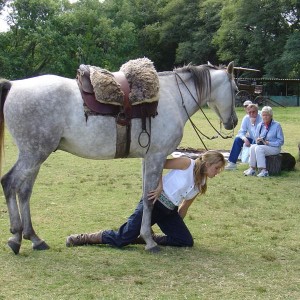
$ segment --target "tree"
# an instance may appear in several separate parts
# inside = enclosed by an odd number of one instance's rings
[[[17,0],[12,3],[12,12],[10,18],[11,31],[0,37],[3,47],[0,51],[1,56],[0,63],[5,71],[3,75],[11,79],[29,77],[47,73],[51,73],[75,78],[77,69],[80,63],[95,65],[115,70],[130,57],[135,57],[136,52],[136,31],[134,25],[125,20],[120,26],[115,26],[113,20],[106,17],[103,12],[103,4],[96,0],[82,0],[71,5],[68,1],[42,0]]]
[[[260,69],[264,71],[265,66],[270,65],[282,55],[285,45],[290,33],[288,22],[283,13],[284,11],[281,0],[255,0],[251,1],[243,0],[227,0],[226,4],[223,8],[221,15],[222,23],[214,39],[215,43],[219,49],[218,52],[219,58],[224,61],[229,60],[234,60],[239,64]]]
[[[131,35],[131,45],[128,43],[127,49],[131,48],[132,49],[131,53],[125,52],[128,54],[127,59],[145,56],[154,61],[157,69],[159,70],[163,70],[164,61],[165,57],[162,53],[162,45],[159,39],[160,29],[159,25],[160,21],[159,9],[164,6],[164,0],[106,0],[104,3],[105,14],[113,23],[115,27],[122,27],[126,28],[131,23],[131,31],[123,31],[124,37]],[[120,44],[116,47],[119,48]]]
[[[0,12],[1,12],[8,1],[9,0],[0,0]]]
[[[57,15],[67,8],[69,1],[41,0],[16,0],[10,3],[11,12],[9,18],[10,31],[0,36],[0,42],[3,47],[1,49],[2,64],[5,64],[3,74],[9,78],[18,78],[34,76],[42,73],[54,59],[56,53],[52,52],[53,46],[57,39],[57,34],[53,28],[52,21]]]
[[[67,0],[0,0],[0,10],[6,2],[12,9],[9,16],[10,30],[0,34],[0,61],[1,75],[13,79],[33,76],[41,74],[50,73],[71,77],[75,77],[79,63],[95,65],[114,71],[118,70],[120,65],[131,59],[145,56],[153,61],[158,71],[173,69],[175,65],[192,64],[201,64],[209,61],[214,64],[227,63],[233,59],[237,65],[260,69],[265,75],[292,78],[299,77],[299,18],[300,0],[141,0],[80,0],[72,4]]]
[[[290,35],[284,47],[284,50],[281,56],[270,63],[266,64],[267,75],[282,78],[289,78],[291,79],[300,78],[300,51],[299,53],[300,45],[300,31],[296,31]]]
[[[220,12],[223,6],[223,0],[208,0],[200,2],[199,11],[199,24],[193,28],[190,38],[185,41],[179,43],[176,53],[176,61],[186,63],[191,62],[195,64],[201,64],[205,63],[209,61],[214,64],[218,63],[217,50],[216,46],[212,43],[213,37],[220,26],[221,20],[220,16]]]
[[[169,69],[173,67],[175,63],[180,64],[191,61],[186,59],[186,50],[191,48],[189,44],[196,29],[200,26],[199,11],[199,5],[198,1],[190,0],[170,0],[160,9],[161,23],[159,30],[160,34],[160,39],[159,41],[162,46],[161,52],[163,51],[165,59],[165,67]],[[178,57],[176,52],[179,46],[182,45]]]
[[[300,78],[300,55],[299,51],[300,45],[300,17],[299,13],[300,9],[300,2],[296,0],[284,0],[282,8],[282,15],[287,23],[289,32],[287,36],[286,42],[284,46],[282,54],[276,59],[272,62],[267,63],[265,67],[268,74],[274,74],[274,76],[288,78]]]

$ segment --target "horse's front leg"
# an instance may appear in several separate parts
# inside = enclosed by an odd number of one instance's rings
[[[153,203],[148,200],[148,196],[149,191],[156,189],[158,185],[160,177],[161,177],[166,157],[165,155],[161,155],[155,154],[157,155],[149,155],[144,158],[143,165],[143,215],[141,229],[140,234],[146,243],[145,249],[151,252],[157,252],[160,250],[156,242],[154,242],[151,231],[151,220],[153,207]]]

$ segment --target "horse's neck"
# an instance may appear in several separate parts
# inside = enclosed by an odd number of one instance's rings
[[[179,72],[177,77],[174,72],[169,72],[160,72],[159,75],[161,87],[161,101],[166,102],[163,104],[164,110],[173,109],[176,105],[184,122],[188,121],[188,117],[192,115],[199,110],[198,99],[198,94],[197,96],[195,85],[190,73],[186,72]],[[203,101],[204,105],[207,101],[205,98]]]
[[[189,116],[191,116],[197,112],[201,106],[205,105],[207,103],[207,99],[201,99],[201,105],[200,102],[199,96],[197,93],[196,89],[195,84],[191,75],[192,74],[186,73],[181,73],[179,74],[183,81],[182,83],[179,79],[178,82],[179,83],[178,87],[180,90],[182,97],[180,95],[180,101],[182,101],[184,105],[181,105],[185,107],[187,111]]]

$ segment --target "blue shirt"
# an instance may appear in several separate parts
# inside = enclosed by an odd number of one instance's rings
[[[242,120],[241,127],[239,131],[238,132],[237,136],[243,139],[246,137],[248,137],[252,139],[255,144],[255,134],[259,123],[262,122],[262,118],[260,114],[257,115],[256,119],[254,124],[252,126],[251,120],[249,115],[247,113]]]
[[[268,129],[267,130],[263,122],[259,123],[257,127],[255,136],[256,138],[261,137],[265,140],[269,142],[268,146],[277,147],[281,147],[284,143],[284,137],[282,129],[280,123],[272,119]]]

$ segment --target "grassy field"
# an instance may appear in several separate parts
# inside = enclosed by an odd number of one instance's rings
[[[88,232],[117,227],[124,222],[134,208],[141,194],[141,159],[121,159],[112,161],[99,161],[85,160],[57,150],[43,165],[34,188],[31,204],[33,223],[37,232],[52,248],[47,251],[33,251],[30,242],[24,240],[19,255],[14,255],[7,246],[7,241],[10,236],[8,214],[4,197],[1,192],[0,215],[0,299],[217,299],[296,299],[300,299],[300,198],[300,166],[298,161],[295,171],[284,172],[279,176],[266,178],[244,177],[243,172],[248,165],[240,165],[238,171],[224,172],[209,182],[207,194],[195,201],[185,220],[195,239],[195,246],[191,248],[179,248],[163,247],[159,255],[145,253],[142,244],[117,249],[106,246],[91,246],[75,248],[65,248],[65,237],[72,233]],[[292,154],[298,159],[300,108],[274,108],[275,119],[281,122],[285,135],[285,143],[283,150]],[[181,147],[204,148],[188,123]],[[6,143],[5,172],[14,164],[17,155],[15,147],[7,134]],[[203,140],[209,149],[230,149],[233,139]],[[207,135],[215,135],[201,114],[197,113],[193,119]],[[204,110],[217,127],[216,116],[208,109]],[[245,112],[239,108],[238,113],[240,121]]]

